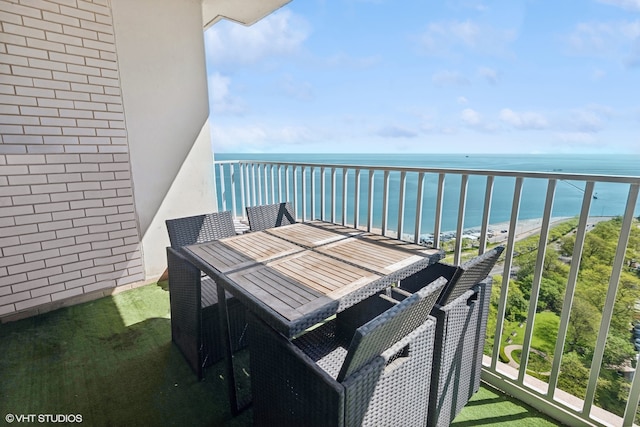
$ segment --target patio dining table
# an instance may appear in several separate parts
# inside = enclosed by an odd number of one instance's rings
[[[217,285],[221,327],[226,358],[225,369],[232,414],[240,412],[244,405],[238,402],[230,341],[225,293],[230,293],[262,320],[287,338],[292,339],[314,325],[440,260],[444,255],[442,251],[341,225],[319,221],[309,221],[230,237],[210,242],[185,247],[185,255],[193,265],[214,279]]]

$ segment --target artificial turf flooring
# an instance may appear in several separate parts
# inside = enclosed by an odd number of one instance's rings
[[[81,415],[83,426],[249,426],[252,422],[251,409],[235,417],[230,415],[221,362],[207,369],[205,381],[198,381],[171,340],[168,290],[166,282],[145,286],[91,302],[61,309],[34,317],[0,325],[0,425],[5,425],[8,416],[51,414]],[[532,426],[559,425],[526,406],[484,385],[454,422],[457,427],[481,425]]]

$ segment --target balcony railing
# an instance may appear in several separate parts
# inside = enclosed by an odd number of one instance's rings
[[[631,426],[637,420],[640,395],[640,378],[633,373],[638,357],[626,357],[627,377],[611,375],[613,371],[624,373],[624,369],[610,365],[606,345],[613,332],[628,329],[627,347],[632,340],[631,331],[640,301],[640,275],[637,260],[626,255],[640,252],[640,239],[636,239],[640,177],[612,176],[560,173],[392,167],[259,161],[215,162],[218,208],[232,211],[237,218],[245,217],[245,206],[292,201],[298,220],[318,219],[345,224],[426,245],[448,249],[452,263],[458,264],[498,243],[506,246],[499,268],[495,270],[491,313],[482,375],[484,380],[569,425],[604,425]],[[582,253],[595,222],[614,218],[617,236],[609,237],[610,244],[614,243],[601,288],[585,291],[581,275],[583,260],[598,253]],[[568,270],[554,312],[541,304],[541,295],[547,291],[548,253],[563,243],[554,237],[553,228],[561,219],[568,220],[572,252],[561,259]],[[528,298],[523,298],[514,282],[523,263],[518,241],[529,235],[540,236],[530,249],[532,273],[527,283]],[[597,307],[602,312],[590,312],[591,339],[578,345],[576,337],[581,326],[584,305],[581,298],[591,299],[591,307]],[[518,362],[506,355],[505,344],[519,333]],[[627,301],[636,301],[622,314],[618,313],[622,292]],[[543,336],[553,349],[545,353],[536,348]],[[533,366],[533,358],[542,358],[546,373]],[[536,321],[541,313],[554,321],[542,323],[536,329]],[[521,225],[535,217],[535,227],[523,231]],[[520,307],[520,322],[514,305],[524,300],[525,306]],[[580,362],[577,370],[572,370],[577,358]]]

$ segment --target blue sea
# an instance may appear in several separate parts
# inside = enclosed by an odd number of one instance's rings
[[[538,155],[450,154],[243,154],[216,153],[216,161],[246,160],[378,166],[523,171],[553,172],[640,177],[640,155]],[[591,216],[623,216],[629,191],[629,184],[605,183],[596,183],[590,210]],[[552,213],[552,217],[571,217],[579,215],[584,193],[585,181],[558,180]],[[540,218],[543,214],[547,185],[547,181],[542,179],[525,178],[523,187],[519,215],[520,220]],[[511,209],[515,179],[507,177],[496,177],[495,181],[489,223],[494,224],[510,221]],[[486,181],[484,177],[469,176],[468,196],[464,220],[465,230],[481,226]],[[446,179],[441,230],[456,230],[461,175],[448,174]],[[427,235],[433,231],[438,174],[425,174],[421,235]],[[415,222],[417,183],[417,174],[408,174],[406,184],[406,199],[403,232],[412,232]],[[389,229],[394,229],[398,216],[399,173],[391,173],[390,178]],[[374,228],[381,225],[382,188],[382,173],[376,173],[374,183]],[[368,177],[364,172],[361,178],[360,223],[366,223]],[[347,223],[353,223],[354,175],[352,170],[348,176]],[[338,222],[342,211],[340,193],[336,197]],[[337,191],[341,191],[342,169],[337,172]],[[320,206],[312,216],[307,210],[307,217],[318,217]],[[640,215],[640,202],[635,208],[635,216]],[[225,182],[228,187],[230,181],[227,176]],[[236,191],[239,200],[239,187]],[[318,195],[320,190],[316,184]],[[287,198],[292,199],[292,193]]]

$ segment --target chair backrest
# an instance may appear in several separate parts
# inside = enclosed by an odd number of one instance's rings
[[[201,243],[235,235],[235,229],[230,211],[220,212],[200,215],[166,220],[166,224],[171,244],[172,247],[177,249],[187,245]]]
[[[259,231],[270,228],[296,223],[295,214],[290,203],[287,202],[256,206],[246,208],[247,216],[249,223],[250,231]]]
[[[438,298],[437,304],[443,306],[456,299],[488,276],[495,265],[504,248],[503,246],[498,246],[470,260],[458,267],[456,271]]]
[[[425,322],[439,295],[447,281],[441,277],[363,325],[356,330],[352,339],[346,356],[340,371],[336,379],[340,382],[361,368],[414,330]]]

